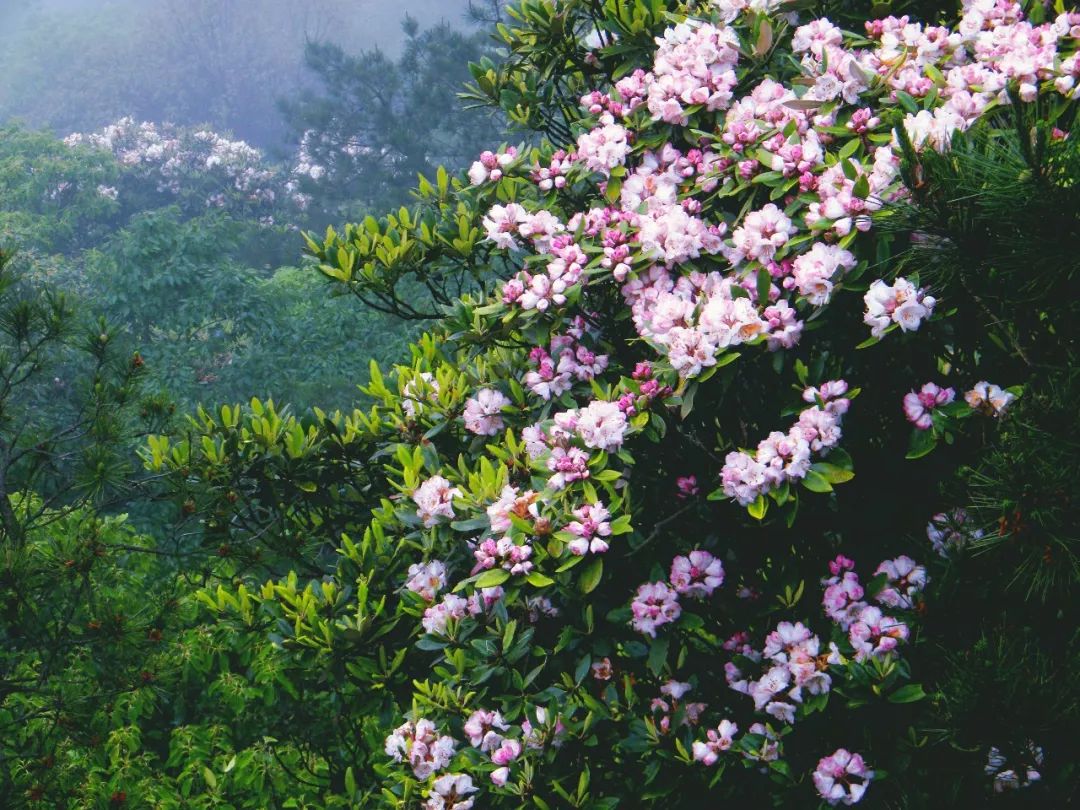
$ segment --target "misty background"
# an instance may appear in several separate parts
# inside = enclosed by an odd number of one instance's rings
[[[182,411],[265,396],[298,409],[352,407],[372,361],[397,362],[413,327],[350,297],[331,297],[325,279],[304,258],[303,232],[319,232],[411,205],[418,175],[433,178],[441,165],[458,174],[483,150],[510,139],[506,119],[488,109],[466,109],[457,96],[471,79],[468,63],[499,56],[492,33],[503,0],[0,0],[0,251],[15,256],[26,283],[69,296],[88,324],[103,316],[145,360],[151,384]]]
[[[351,55],[378,48],[391,58],[399,55],[407,38],[401,24],[407,14],[426,29],[442,22],[466,29],[468,0],[0,0],[0,121],[18,119],[35,128],[45,127],[59,134],[97,129],[125,115],[141,120],[213,125],[261,148],[280,150],[287,133],[276,104],[313,82],[303,62],[306,42],[332,42]]]

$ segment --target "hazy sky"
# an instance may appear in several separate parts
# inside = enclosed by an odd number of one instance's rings
[[[465,27],[464,14],[468,0],[0,0],[0,123],[14,118],[61,133],[98,128],[121,116],[172,120],[184,124],[205,123],[226,128],[261,145],[273,145],[280,135],[276,99],[296,91],[308,77],[303,65],[303,49],[306,39],[333,41],[351,53],[377,48],[394,55],[405,38],[400,24],[407,13],[425,28],[445,20]]]

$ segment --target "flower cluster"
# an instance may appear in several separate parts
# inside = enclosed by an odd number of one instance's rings
[[[831,655],[822,655],[820,639],[801,623],[781,622],[767,637],[762,651],[747,650],[742,656],[749,661],[762,664],[763,673],[756,679],[748,679],[734,662],[729,662],[724,669],[729,687],[752,698],[754,708],[788,724],[795,723],[797,707],[804,702],[805,696],[825,694],[831,689],[832,679],[828,672],[829,666],[840,662],[835,652]]]
[[[919,25],[901,17],[875,21],[859,39],[823,19],[773,28],[761,24],[784,9],[780,2],[715,1],[711,21],[677,22],[659,36],[651,63],[581,97],[584,114],[562,146],[482,154],[470,171],[466,200],[475,202],[475,234],[511,268],[491,298],[463,301],[476,330],[492,340],[466,390],[414,371],[403,392],[414,417],[437,401],[463,418],[422,448],[395,450],[412,501],[394,512],[439,557],[411,567],[405,587],[427,601],[422,649],[460,650],[489,679],[500,659],[521,661],[549,630],[548,656],[565,662],[561,686],[549,685],[543,699],[585,705],[563,688],[571,684],[591,702],[637,698],[649,709],[625,751],[643,750],[696,728],[707,706],[685,699],[699,681],[685,662],[700,651],[684,640],[724,639],[726,681],[762,723],[718,715],[709,729],[694,730],[693,760],[709,767],[731,751],[760,767],[782,756],[781,739],[800,718],[825,707],[835,682],[854,692],[876,678],[909,677],[897,650],[908,640],[928,582],[926,567],[893,549],[864,583],[847,557],[832,560],[821,601],[831,635],[817,635],[806,620],[759,623],[772,599],[766,586],[789,574],[776,568],[755,582],[753,570],[739,571],[733,609],[754,617],[718,630],[733,614],[715,604],[740,550],[706,531],[688,543],[681,524],[729,507],[693,497],[712,479],[715,500],[731,499],[773,529],[772,507],[792,522],[806,492],[824,494],[853,476],[853,458],[839,447],[854,390],[833,375],[852,368],[823,334],[839,329],[916,332],[934,314],[937,301],[915,278],[862,279],[873,253],[873,212],[905,194],[899,169],[905,131],[918,148],[943,145],[987,110],[1006,101],[1007,82],[1034,83],[1042,94],[1072,68],[1058,46],[1074,25],[1029,26],[1007,0],[968,2],[959,29]],[[464,730],[496,795],[520,797],[524,784],[506,788],[514,763],[562,740],[561,725],[541,710],[517,723],[528,697],[519,696],[470,715]],[[794,369],[803,400],[784,430],[768,431],[773,412],[694,411],[694,400],[742,384],[727,366],[743,355],[774,371],[785,387]],[[822,799],[833,805],[860,802],[874,774],[859,755],[840,749],[819,762],[812,779]],[[904,397],[903,414],[921,432],[934,427],[935,411],[966,417],[953,389],[929,383]],[[981,382],[964,397],[975,410],[1000,416],[1015,396]],[[955,515],[934,517],[928,535],[939,551],[959,546],[968,535]],[[750,70],[742,54],[766,57],[779,30],[790,32],[782,69]],[[667,462],[701,441],[718,441],[727,457]],[[629,525],[670,495],[672,514],[657,515],[653,532]],[[643,442],[668,443],[659,466],[641,462]],[[472,802],[471,784],[427,793]],[[640,559],[643,573],[634,591],[618,575]],[[653,540],[690,551],[657,561]],[[617,638],[594,631],[600,605]],[[471,567],[470,578],[451,587],[446,572]],[[783,604],[798,604],[794,579]],[[758,445],[730,449],[745,434]],[[865,291],[863,323],[853,311]],[[432,454],[449,478],[432,474]],[[572,729],[581,715],[563,714]],[[625,545],[611,539],[633,531]]]
[[[942,557],[948,557],[950,553],[963,548],[970,542],[980,540],[984,534],[980,528],[970,526],[970,517],[964,509],[958,508],[950,511],[936,514],[932,517],[927,525],[927,536],[934,550]]]
[[[385,753],[397,762],[407,762],[418,779],[426,779],[446,767],[454,755],[457,742],[452,737],[439,734],[434,723],[426,718],[414,722],[408,721],[396,729],[385,739]]]
[[[504,424],[501,414],[502,410],[511,405],[510,400],[498,390],[485,388],[477,391],[474,397],[468,399],[465,406],[463,417],[466,429],[476,434],[484,436],[494,436],[503,430]]]
[[[811,453],[825,454],[839,443],[841,436],[840,423],[849,406],[849,400],[843,396],[848,390],[847,382],[841,380],[825,382],[819,389],[811,388],[804,389],[803,400],[816,403],[801,412],[795,425],[786,433],[775,431],[759,443],[756,453],[752,455],[744,451],[733,451],[727,455],[721,475],[723,493],[745,506],[772,490],[788,482],[796,482],[805,477],[811,466]]]
[[[441,602],[433,604],[425,610],[420,624],[426,633],[437,636],[446,636],[450,620],[458,622],[466,618],[480,616],[490,609],[504,597],[503,587],[496,586],[480,589],[467,598],[461,597],[454,594],[445,594]]]
[[[820,796],[832,807],[838,804],[851,805],[862,800],[874,775],[874,771],[867,767],[861,755],[840,748],[830,755],[820,760],[813,774],[814,784]]]
[[[654,119],[685,126],[688,122],[687,107],[699,106],[711,111],[725,108],[730,104],[737,81],[734,69],[738,61],[739,41],[732,28],[686,22],[670,28],[657,41],[658,46],[652,72],[643,79],[647,89],[647,106]]]
[[[1021,753],[1019,765],[1008,767],[1008,759],[997,746],[992,746],[988,752],[987,763],[984,769],[987,775],[993,778],[993,789],[995,793],[1002,793],[1008,790],[1017,790],[1029,787],[1034,783],[1040,781],[1042,776],[1038,768],[1042,767],[1044,756],[1042,747],[1029,740],[1025,749]]]
[[[686,556],[677,556],[672,560],[669,582],[656,582],[641,584],[631,605],[632,627],[639,632],[655,638],[657,628],[679,619],[682,611],[678,597],[705,598],[711,596],[715,590],[724,583],[724,571],[721,562],[705,550],[693,550]]]
[[[423,482],[413,493],[412,498],[417,506],[416,514],[421,520],[424,526],[430,528],[437,525],[440,519],[452,520],[455,516],[453,508],[453,499],[460,494],[460,490],[452,486],[448,480],[438,474]]]
[[[510,147],[498,154],[487,151],[483,152],[477,161],[472,164],[468,172],[468,176],[472,185],[480,185],[486,182],[497,182],[503,175],[503,170],[514,162],[517,158],[517,152],[514,147]]]
[[[277,204],[285,203],[301,210],[308,206],[311,198],[299,192],[296,179],[267,164],[261,152],[243,141],[229,139],[210,130],[189,130],[170,124],[140,123],[126,116],[95,133],[72,133],[63,142],[70,147],[86,146],[110,152],[135,175],[155,183],[159,192],[177,196],[201,177],[209,179],[216,190],[208,192],[204,204],[209,207],[225,207],[232,204],[240,204],[270,210]],[[104,193],[115,199],[117,189],[106,189]]]
[[[903,410],[906,418],[919,430],[928,430],[933,426],[932,413],[936,408],[951,403],[955,397],[955,391],[951,388],[943,388],[932,382],[928,382],[922,386],[918,392],[910,392],[903,397]]]
[[[905,622],[884,614],[881,609],[864,601],[865,591],[854,571],[854,562],[840,554],[829,566],[832,576],[823,580],[824,593],[822,602],[824,611],[847,635],[854,659],[859,662],[881,657],[892,652],[909,637],[909,627]],[[875,572],[875,577],[880,576],[885,582],[874,598],[881,604],[898,609],[910,609],[914,607],[916,595],[925,588],[928,579],[925,569],[906,556],[882,562]],[[831,658],[835,664],[843,661],[840,651],[834,644]]]
[[[932,314],[937,300],[905,278],[898,278],[890,285],[880,279],[873,282],[864,297],[865,307],[864,322],[871,327],[872,337],[880,338],[894,325],[899,326],[902,331],[909,332],[918,330],[922,322]]]
[[[966,402],[972,409],[980,411],[994,417],[1002,416],[1011,404],[1016,399],[1016,395],[1008,391],[1003,390],[998,386],[981,380],[973,389],[965,393],[964,397]]]

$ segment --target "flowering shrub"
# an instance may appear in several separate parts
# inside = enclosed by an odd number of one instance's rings
[[[994,327],[965,321],[964,285],[903,266],[909,250],[927,240],[897,213],[921,203],[927,166],[950,155],[1036,102],[1071,111],[1076,38],[1069,14],[1035,26],[1013,2],[970,2],[949,28],[887,17],[854,32],[775,3],[637,3],[630,17],[611,4],[530,0],[516,9],[524,30],[503,32],[518,58],[534,58],[556,32],[584,48],[580,111],[550,125],[559,142],[481,154],[464,179],[420,182],[420,209],[307,240],[324,276],[384,296],[409,271],[428,282],[479,250],[508,271],[485,291],[460,295],[392,376],[372,368],[370,410],[319,418],[286,452],[303,460],[307,444],[365,442],[386,478],[363,515],[350,514],[335,572],[302,589],[294,577],[265,584],[259,608],[275,620],[285,654],[379,696],[379,725],[340,766],[368,774],[366,794],[350,772],[350,795],[401,807],[697,806],[702,795],[802,804],[917,801],[926,786],[892,777],[909,769],[934,770],[917,704],[944,701],[924,688],[921,665],[936,671],[921,628],[935,609],[929,543],[952,554],[986,527],[966,523],[942,492],[962,464],[975,464],[1010,423],[1008,408],[1022,388],[992,388],[982,377],[1023,384],[1030,374]],[[214,437],[154,446],[154,465],[217,469]],[[500,74],[478,65],[478,89],[503,99]],[[542,96],[533,76],[512,92]],[[514,106],[516,121],[532,122],[532,110]]]
[[[299,165],[292,176],[283,176],[282,172],[267,163],[260,151],[243,141],[231,140],[213,131],[185,129],[171,124],[140,123],[127,116],[95,133],[73,133],[63,140],[70,147],[84,146],[109,152],[140,181],[153,183],[160,194],[181,198],[202,195],[193,203],[208,208],[223,208],[262,215],[266,224],[272,224],[279,209],[301,211],[307,208],[311,199],[299,191],[299,177],[305,174],[305,166]],[[99,195],[116,201],[121,193],[116,186],[98,186]]]

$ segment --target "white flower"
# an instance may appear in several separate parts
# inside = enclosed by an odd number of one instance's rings
[[[463,416],[466,429],[479,435],[493,436],[503,430],[504,424],[501,414],[503,408],[510,405],[510,400],[497,390],[485,388],[477,391],[476,396],[467,400]]]
[[[617,449],[621,446],[627,427],[626,416],[615,402],[596,400],[580,411],[577,422],[576,431],[587,447],[608,451]]]
[[[451,520],[455,517],[452,504],[453,498],[460,494],[460,490],[451,486],[448,480],[440,476],[436,475],[426,481],[415,490],[412,497],[418,507],[417,515],[423,522],[424,526],[429,528],[438,524],[440,518]]]

